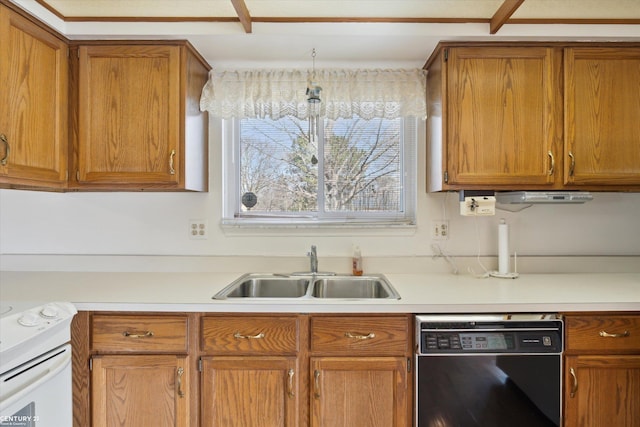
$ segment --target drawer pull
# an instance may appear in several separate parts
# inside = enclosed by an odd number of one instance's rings
[[[570,368],[570,374],[572,378],[572,384],[570,392],[570,398],[574,398],[578,388],[578,380],[574,368]]]
[[[289,369],[288,374],[288,396],[292,398],[295,396],[294,391],[293,383],[294,375],[295,373],[293,369]]]
[[[315,369],[314,374],[314,397],[317,399],[321,397],[320,392],[320,386],[319,382],[320,376],[320,371]]]
[[[184,398],[185,395],[182,389],[182,377],[184,373],[184,368],[180,366],[177,370],[177,393],[180,398]]]
[[[133,339],[142,338],[149,338],[154,336],[154,332],[152,331],[147,331],[143,333],[131,333],[128,331],[123,331],[122,335],[129,338],[135,338]]]
[[[603,330],[599,332],[600,337],[611,338],[620,338],[629,337],[631,333],[627,330],[626,330],[622,333],[609,333]]]
[[[345,332],[345,337],[358,340],[366,340],[375,338],[375,333],[372,332],[367,334],[355,333],[349,332]]]
[[[239,333],[241,332],[238,332],[234,333],[234,338],[239,339],[261,339],[265,337],[265,334],[262,332],[256,335],[244,335]]]

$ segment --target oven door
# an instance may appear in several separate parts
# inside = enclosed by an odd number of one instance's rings
[[[30,361],[0,374],[0,426],[43,427],[72,427],[71,345],[65,344]]]
[[[416,427],[551,427],[561,425],[561,356],[557,354],[496,354],[471,355],[457,355],[417,356],[416,407]]]

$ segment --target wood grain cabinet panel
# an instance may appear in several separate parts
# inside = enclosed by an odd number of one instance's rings
[[[615,48],[597,47],[569,48],[565,50],[565,152],[565,180],[566,184],[590,185],[627,185],[640,186],[640,46],[625,48]]]
[[[631,356],[611,355],[590,355],[588,356],[568,356],[565,360],[565,421],[564,427],[599,427],[603,426],[632,427],[637,426],[640,419],[640,355]]]
[[[299,380],[300,374],[296,357],[235,357],[202,357],[202,427],[293,427],[298,425],[299,411]]]
[[[2,99],[0,109],[0,188],[65,189],[67,180],[68,134],[68,47],[66,41],[4,5],[0,4],[0,78]]]
[[[158,316],[136,315],[94,315],[92,322],[92,351],[98,352],[173,353],[188,353],[188,320],[186,316],[178,316],[166,315]]]
[[[411,356],[411,337],[409,317],[404,315],[313,315],[311,319],[309,389],[310,395],[310,422],[312,427],[407,427],[411,422],[411,403],[408,378],[409,372],[408,363]]]
[[[466,43],[442,42],[427,63],[428,147],[427,151],[428,191],[473,189],[488,190],[543,190],[548,189],[614,191],[640,190],[640,52],[639,43],[578,44],[574,43]]]
[[[543,46],[461,46],[443,47],[429,67],[428,81],[428,133],[429,191],[448,189],[550,188],[562,182],[560,169],[562,125],[562,100],[558,93],[561,76],[561,50]]]
[[[128,43],[85,43],[74,47],[78,57],[73,59],[73,75],[78,87],[74,95],[74,137],[73,176],[70,185],[77,189],[184,190],[207,191],[208,160],[208,114],[199,110],[199,96],[208,76],[209,67],[186,42]]]
[[[190,388],[188,382],[190,377],[189,366],[184,356],[156,355],[93,356],[92,381],[92,427],[148,426],[161,427],[187,427],[189,423],[189,403],[191,399]]]
[[[605,426],[628,427],[637,426],[640,419],[640,315],[636,313],[622,314],[565,314],[566,338],[564,373],[564,427],[588,427]]]
[[[395,317],[391,316],[379,317],[364,316],[358,317],[343,317],[339,316],[327,317],[312,317],[311,324],[311,351],[325,354],[362,355],[403,355],[407,350],[407,345],[409,341],[409,331],[406,317]]]
[[[407,360],[401,357],[313,357],[311,361],[311,427],[405,427],[409,425],[407,410],[408,401],[407,392]]]
[[[299,320],[297,316],[251,316],[247,317],[239,316],[204,316],[202,320],[202,333],[201,348],[203,352],[219,354],[245,354],[249,355],[270,354],[296,354],[299,350]]]
[[[584,353],[592,352],[597,353],[631,353],[640,354],[640,316],[626,315],[594,315],[590,316],[567,316],[565,323],[567,339],[566,344],[566,350]]]

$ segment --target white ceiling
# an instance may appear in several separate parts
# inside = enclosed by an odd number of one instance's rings
[[[248,34],[230,0],[12,0],[17,4],[42,19],[71,39],[98,38],[187,38],[210,63],[216,68],[282,66],[306,68],[310,66],[312,48],[317,50],[316,66],[320,68],[335,66],[366,67],[422,67],[439,40],[567,40],[640,40],[640,0],[524,0],[511,17],[494,35],[490,34],[490,21],[504,3],[518,3],[518,0],[244,0],[251,27]]]

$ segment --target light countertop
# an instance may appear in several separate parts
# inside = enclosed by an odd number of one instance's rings
[[[598,274],[522,274],[518,279],[477,278],[470,275],[434,274],[385,274],[401,296],[401,300],[344,300],[307,298],[246,300],[212,300],[212,296],[243,273],[169,272],[34,272],[0,271],[0,298],[4,301],[69,301],[75,304],[78,310],[117,311],[249,312],[417,313],[533,312],[606,311],[640,311],[640,273]]]

